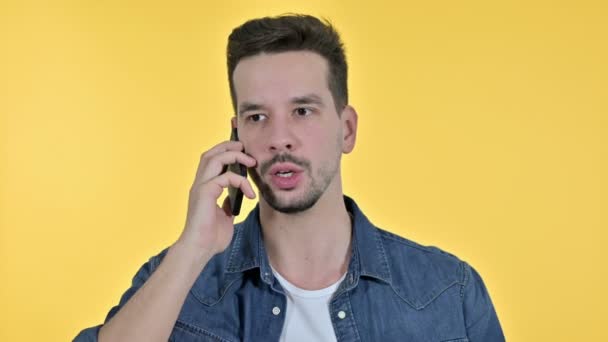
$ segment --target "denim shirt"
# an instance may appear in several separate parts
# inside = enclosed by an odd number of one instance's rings
[[[361,211],[351,198],[344,196],[347,208],[353,217],[353,232],[352,255],[345,278],[332,297],[329,306],[330,317],[338,341],[391,341],[484,342],[505,341],[503,333],[487,290],[480,276],[470,265],[454,256],[435,247],[422,246],[374,226]],[[286,297],[277,279],[273,276],[264,246],[259,219],[258,205],[242,223],[236,224],[232,241],[226,250],[211,259],[198,277],[186,298],[168,341],[279,341],[285,318]],[[110,310],[104,322],[108,322],[145,282],[159,265],[167,251],[165,249],[142,266],[133,279],[132,285],[122,296],[118,305]],[[100,325],[81,331],[74,341],[96,341]]]

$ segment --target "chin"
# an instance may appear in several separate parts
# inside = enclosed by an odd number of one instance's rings
[[[274,189],[270,184],[262,180],[256,170],[249,173],[261,196],[270,207],[279,212],[286,214],[294,214],[306,211],[314,206],[323,194],[326,187],[320,187],[316,185],[314,181],[308,179],[300,183],[296,188],[289,190]]]
[[[314,206],[317,202],[321,195],[315,192],[307,192],[303,194],[291,193],[292,192],[284,193],[277,193],[271,189],[269,192],[262,192],[262,195],[270,207],[279,212],[287,214],[293,214],[303,212]]]

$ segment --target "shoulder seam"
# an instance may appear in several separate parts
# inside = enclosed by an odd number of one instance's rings
[[[462,261],[461,260],[461,265],[463,276],[462,274],[461,292],[460,290],[462,303],[464,304],[465,289],[467,284],[469,280],[469,274],[468,270],[469,266],[466,262]]]
[[[455,255],[440,248],[432,245],[427,246],[423,245],[391,232],[384,230],[380,228],[376,228],[382,237],[392,240],[412,248],[418,249],[418,250],[438,255],[442,255],[450,257],[457,261],[462,262],[462,260]]]

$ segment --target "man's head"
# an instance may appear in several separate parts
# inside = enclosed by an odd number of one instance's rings
[[[354,146],[356,133],[357,115],[353,108],[346,104],[346,65],[340,40],[335,31],[315,18],[304,16],[282,17],[253,20],[234,30],[230,37],[228,59],[231,88],[236,115],[233,119],[233,126],[238,127],[240,140],[244,143],[246,152],[258,161],[257,167],[248,170],[263,198],[273,209],[285,213],[303,212],[312,206],[328,192],[337,198],[342,196],[340,169],[341,154],[350,152]],[[331,62],[323,53],[341,61],[343,87],[333,87]],[[231,47],[239,47],[236,54],[230,55]],[[329,48],[328,39],[336,43]]]
[[[234,70],[241,59],[263,53],[274,53],[290,51],[309,51],[317,53],[327,61],[329,68],[327,78],[328,86],[331,92],[338,114],[348,103],[347,74],[347,66],[343,44],[338,33],[328,21],[324,22],[313,16],[296,14],[262,18],[250,20],[233,30],[228,39],[227,55],[228,75],[233,106],[236,114],[237,100],[237,94],[235,93],[233,76]]]

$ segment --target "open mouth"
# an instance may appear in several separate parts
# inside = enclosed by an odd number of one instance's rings
[[[276,163],[269,171],[271,185],[272,183],[276,189],[277,188],[283,190],[291,190],[297,187],[301,180],[302,176],[303,170],[299,168],[296,164],[290,163]]]
[[[296,165],[297,164],[289,163],[276,163],[270,168],[269,173],[270,175],[275,176],[283,177],[287,178],[302,171],[303,170]]]
[[[291,177],[294,173],[293,171],[280,171],[275,174],[276,175],[280,177],[285,178]]]

